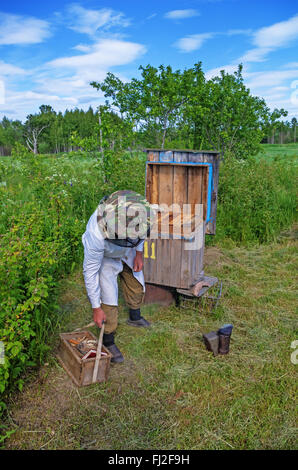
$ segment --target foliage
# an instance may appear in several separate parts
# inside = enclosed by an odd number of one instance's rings
[[[27,147],[22,144],[18,142],[15,142],[12,148],[11,155],[13,158],[24,159],[25,159],[31,156],[31,154]]]
[[[42,158],[31,154],[25,148],[18,145],[23,157],[0,161],[0,223],[1,233],[0,258],[0,301],[1,305],[0,322],[0,339],[5,345],[5,365],[0,367],[0,394],[12,385],[22,387],[22,374],[26,368],[41,363],[48,352],[47,338],[59,319],[55,304],[55,298],[59,279],[80,263],[82,256],[81,238],[88,220],[103,195],[118,189],[133,189],[143,193],[145,160],[143,155],[133,154],[110,154],[107,164],[107,182],[104,182],[102,167],[96,160],[83,156]]]
[[[247,158],[258,153],[260,149],[260,144],[269,125],[269,121],[276,123],[277,118],[286,115],[285,110],[276,110],[271,114],[263,99],[253,96],[244,84],[241,64],[236,73],[230,74],[221,71],[219,76],[206,81],[201,68],[201,63],[197,63],[192,68],[174,71],[170,66],[166,67],[161,65],[158,69],[149,65],[139,68],[141,72],[141,79],[134,78],[129,82],[124,83],[112,73],[108,73],[104,81],[100,83],[92,82],[92,86],[103,92],[106,98],[110,99],[111,105],[116,107],[122,116],[135,121],[138,138],[147,145],[164,148],[166,142],[169,147],[183,148],[208,149],[218,150],[224,155],[232,155],[239,159]]]
[[[34,115],[32,114],[28,115],[24,127],[24,133],[27,146],[29,150],[35,154],[39,153],[38,152],[38,147],[41,134],[46,132],[51,126],[55,122],[56,114],[52,107],[48,105],[43,105],[39,107],[40,112]]]
[[[229,158],[221,165],[219,179],[217,225],[215,241],[229,238],[239,243],[265,243],[275,239],[282,229],[289,227],[296,218],[296,185],[295,180],[297,176],[297,152],[295,156],[286,159],[277,156],[272,162],[262,158],[257,160],[253,158],[239,162]]]
[[[200,101],[196,98],[188,103],[185,108],[183,115],[183,123],[189,123],[190,128],[195,132],[194,139],[199,141],[199,148],[217,149],[221,152],[223,156],[232,155],[239,159],[247,158],[258,153],[260,149],[260,143],[263,137],[264,133],[263,129],[269,114],[269,111],[264,100],[251,95],[250,90],[245,87],[242,75],[242,66],[239,66],[238,71],[233,74],[229,74],[222,71],[219,77],[213,78],[205,83],[204,89],[201,95]]]
[[[166,66],[160,65],[158,68],[148,65],[146,67],[140,66],[141,74],[141,79],[132,78],[131,82],[124,83],[109,71],[106,78],[102,83],[92,82],[91,85],[104,93],[106,97],[111,98],[112,105],[117,107],[120,113],[136,123],[136,127],[139,131],[151,134],[153,137],[152,145],[157,145],[164,149],[166,134],[169,127],[175,126],[181,114],[182,106],[190,99],[193,87],[203,81],[203,74],[201,70],[201,64],[195,64],[194,68],[182,72],[179,70],[173,71],[171,66]]]

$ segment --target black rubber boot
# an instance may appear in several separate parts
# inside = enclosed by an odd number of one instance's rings
[[[127,324],[131,326],[142,327],[150,327],[150,323],[140,315],[140,309],[130,309],[129,312],[129,319],[127,320]]]
[[[103,336],[103,344],[106,348],[107,347],[111,345],[114,344],[114,332],[108,334],[104,333]]]
[[[229,353],[230,340],[232,332],[233,327],[234,326],[230,324],[226,324],[218,330],[219,342],[219,347],[218,351],[220,355],[221,354],[224,355]]]
[[[124,358],[121,352],[115,344],[114,341],[114,331],[113,333],[105,334],[103,336],[103,344],[109,351],[112,355],[113,356],[111,360],[112,363],[120,363],[124,361]]]
[[[218,354],[219,342],[219,336],[217,332],[218,331],[211,331],[210,333],[204,334],[203,333],[203,338],[206,348],[208,351],[212,351],[214,356],[217,356]]]

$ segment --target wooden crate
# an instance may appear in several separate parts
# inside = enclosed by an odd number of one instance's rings
[[[85,336],[89,339],[98,340],[90,331],[75,331],[77,332],[64,333],[60,334],[60,342],[57,357],[62,366],[77,386],[83,386],[92,384],[93,371],[95,362],[95,358],[91,358],[82,360],[77,350],[67,341],[72,338],[75,339]],[[105,382],[108,377],[110,367],[110,363],[112,356],[108,349],[102,346],[102,351],[108,355],[106,356],[102,356],[99,362],[99,365],[96,383]]]
[[[219,152],[203,152],[150,149],[147,152],[146,179],[146,198],[151,204],[166,205],[170,206],[174,204],[181,208],[182,215],[177,217],[174,213],[165,214],[169,219],[169,237],[162,227],[163,214],[159,215],[157,223],[149,239],[144,242],[144,269],[145,281],[153,284],[185,289],[189,288],[200,280],[203,274],[204,252],[204,246],[205,234],[215,234],[219,159]],[[174,234],[177,230],[177,226],[187,219],[188,226],[193,228],[196,215],[195,210],[195,204],[201,204],[203,215],[203,224],[197,227],[196,235],[204,239],[201,249],[187,250],[188,244],[193,243],[181,229],[181,236],[175,237]],[[183,214],[183,204],[189,204],[191,208],[190,214]]]

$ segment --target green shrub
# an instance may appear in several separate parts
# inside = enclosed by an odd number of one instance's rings
[[[50,332],[54,330],[57,320],[55,305],[55,298],[59,279],[82,260],[82,249],[81,238],[89,218],[104,194],[108,194],[116,190],[129,188],[144,193],[145,154],[130,153],[123,155],[109,154],[105,169],[106,173],[106,183],[103,173],[103,167],[100,161],[85,156],[45,157],[35,156],[19,145],[13,152],[13,158],[0,160],[0,221],[1,235],[0,258],[0,300],[1,304],[0,321],[0,341],[4,341],[5,351],[5,364],[0,367],[0,394],[10,389],[12,385],[21,388],[23,381],[21,377],[26,367],[40,364],[48,353],[47,338]],[[20,151],[21,157],[17,158],[16,151]]]
[[[294,222],[296,214],[296,185],[295,181],[297,177],[297,157],[287,159],[277,158],[273,161],[269,162],[264,159],[258,161],[251,159],[244,161],[237,161],[230,159],[221,164],[219,180],[217,224],[215,241],[230,238],[236,242],[245,243],[243,242],[263,243],[271,241],[279,234],[281,230],[289,226]]]

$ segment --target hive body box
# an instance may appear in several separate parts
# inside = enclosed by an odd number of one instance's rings
[[[144,245],[144,273],[146,283],[185,289],[189,289],[202,278],[205,234],[215,234],[219,161],[219,153],[203,151],[198,152],[192,151],[148,149],[147,154],[146,179],[146,199],[152,204],[166,204],[170,206],[177,203],[183,209],[183,204],[190,204],[193,223],[195,212],[195,204],[201,204],[203,212],[203,223],[200,227],[203,243],[201,249],[187,250],[186,245],[192,243],[191,239],[187,239],[182,232],[180,239],[170,235],[170,239],[163,239],[163,232],[160,222],[157,228],[158,239],[147,238]]]

